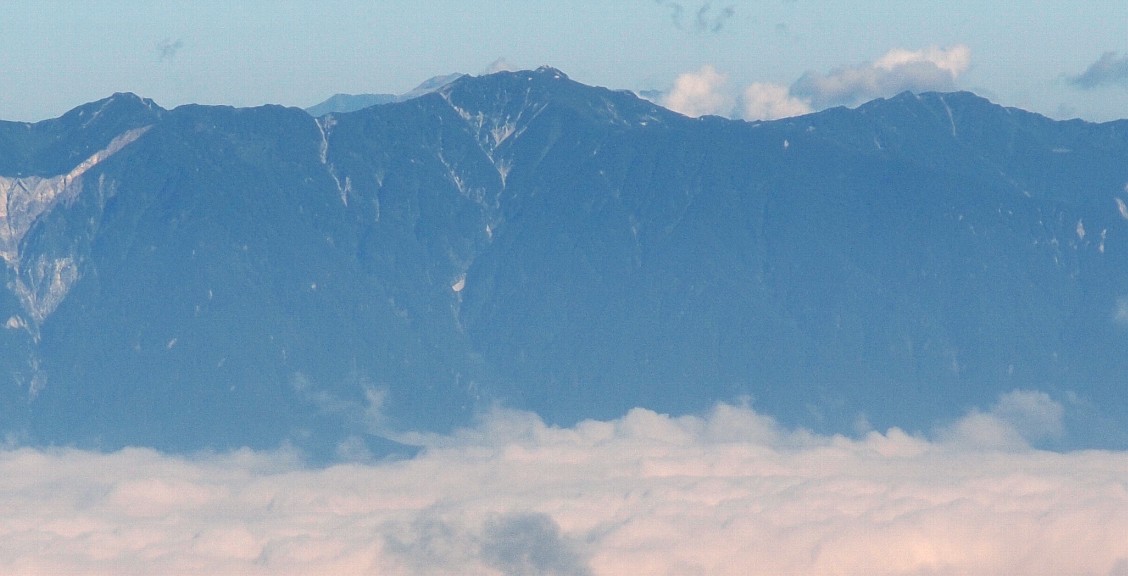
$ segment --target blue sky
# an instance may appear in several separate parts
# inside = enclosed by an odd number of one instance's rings
[[[0,119],[31,121],[56,116],[77,105],[120,91],[133,91],[168,107],[191,102],[245,106],[272,103],[308,107],[336,92],[403,93],[428,77],[452,72],[481,73],[499,57],[522,69],[551,64],[584,83],[627,89],[669,91],[679,86],[696,98],[684,111],[742,116],[789,113],[873,97],[901,89],[970,89],[1001,104],[1029,109],[1057,118],[1078,117],[1098,121],[1128,117],[1128,5],[1121,1],[1043,2],[782,0],[713,2],[658,0],[588,1],[548,3],[507,0],[481,3],[341,0],[143,2],[139,0],[8,2],[0,19],[0,74],[9,86],[0,102]],[[846,79],[854,84],[829,96],[823,93]],[[917,55],[892,68],[889,55]],[[945,56],[949,65],[938,72],[928,67]]]

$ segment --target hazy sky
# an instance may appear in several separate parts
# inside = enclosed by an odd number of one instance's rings
[[[56,116],[75,106],[120,91],[133,91],[166,107],[192,102],[244,106],[272,103],[309,107],[336,92],[403,93],[430,76],[453,72],[480,73],[499,57],[520,68],[554,65],[581,82],[615,88],[666,91],[680,85],[683,111],[741,116],[780,116],[881,95],[902,89],[968,89],[1006,105],[1023,107],[1052,116],[1103,120],[1128,117],[1128,3],[1119,0],[1072,3],[1054,1],[992,2],[961,0],[899,2],[872,0],[780,0],[716,2],[649,0],[555,2],[375,1],[342,0],[145,2],[140,0],[68,1],[6,2],[0,20],[0,75],[7,85],[0,103],[0,119],[32,121]]]

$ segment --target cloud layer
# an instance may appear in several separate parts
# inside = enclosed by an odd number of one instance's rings
[[[1042,393],[1016,391],[925,438],[894,429],[854,439],[788,430],[745,406],[720,405],[707,415],[672,417],[637,408],[614,422],[587,421],[570,428],[547,427],[533,414],[501,410],[485,416],[478,426],[449,436],[419,435],[404,438],[425,444],[423,454],[408,460],[309,469],[286,450],[176,457],[136,448],[113,453],[15,448],[0,453],[0,574],[417,574],[1018,574],[1128,574],[1128,453],[1093,451],[1060,454],[1030,449],[1026,440],[1060,432],[1062,407]]]

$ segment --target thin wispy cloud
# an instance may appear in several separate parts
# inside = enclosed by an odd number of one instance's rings
[[[310,469],[287,450],[174,457],[139,448],[106,454],[66,449],[8,449],[0,454],[0,573],[11,574],[429,574],[749,574],[1115,574],[1128,572],[1128,452],[1053,453],[1029,448],[1031,439],[1060,432],[1062,406],[1040,392],[1015,391],[926,437],[892,429],[851,439],[788,429],[745,406],[720,405],[706,415],[671,417],[638,408],[613,421],[586,421],[569,428],[551,427],[530,413],[496,410],[477,425],[450,435],[419,434],[407,438],[423,444],[423,453],[411,459]]]
[[[519,70],[521,69],[503,57],[499,57],[488,65],[480,74],[481,75],[491,74],[499,72],[511,72]]]
[[[158,43],[156,47],[157,56],[159,61],[167,61],[175,58],[184,45],[183,41],[180,39],[168,39],[166,38]]]
[[[727,5],[720,7],[715,7],[710,3],[705,3],[695,8],[691,7],[687,9],[682,3],[666,0],[656,0],[656,3],[670,10],[670,18],[675,27],[681,30],[699,33],[716,33],[721,31],[729,20],[735,16],[736,10],[735,5]]]
[[[1128,86],[1128,56],[1119,56],[1117,52],[1110,51],[1102,54],[1100,58],[1081,73],[1067,78],[1069,84],[1077,88],[1086,90],[1108,85],[1115,85]]]

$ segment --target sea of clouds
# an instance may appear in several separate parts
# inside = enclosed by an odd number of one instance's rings
[[[109,453],[10,446],[0,451],[0,574],[265,574],[608,574],[1128,574],[1128,453],[1111,451],[1050,452],[1029,447],[1028,440],[1060,433],[1062,406],[1040,392],[1015,391],[957,421],[920,435],[892,429],[851,438],[786,429],[746,405],[721,404],[705,415],[673,417],[638,408],[613,421],[586,421],[569,428],[548,427],[533,413],[499,410],[484,415],[476,426],[448,435],[415,434],[397,438],[423,446],[417,457],[310,467],[289,450],[173,456],[138,448]]]

